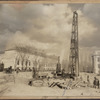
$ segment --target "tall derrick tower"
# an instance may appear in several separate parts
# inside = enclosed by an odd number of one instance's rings
[[[72,28],[71,39],[70,50],[69,63],[69,73],[72,75],[79,76],[79,56],[78,43],[78,14],[75,10],[75,12],[73,12],[73,17]]]

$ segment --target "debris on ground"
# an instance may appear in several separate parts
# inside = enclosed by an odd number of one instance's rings
[[[68,79],[65,80],[57,79],[56,80],[52,78],[53,79],[46,80],[48,79],[31,79],[28,84],[28,85],[33,86],[37,86],[38,87],[42,86],[46,87],[44,86],[52,88],[57,87],[61,89],[73,89],[83,87],[91,87],[91,84],[88,85],[88,82],[86,82],[82,80],[80,79],[82,78],[77,78],[76,80]]]

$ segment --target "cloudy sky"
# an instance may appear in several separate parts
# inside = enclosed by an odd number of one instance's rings
[[[79,45],[80,49],[83,48],[95,49],[99,49],[100,47],[100,4],[50,4],[52,5],[44,4],[1,4],[0,7],[0,49],[3,50],[8,48],[12,48],[14,45],[19,44],[25,44],[33,46],[39,49],[43,49],[47,52],[51,54],[60,55],[62,55],[62,53],[68,50],[69,50],[70,38],[72,27],[72,25],[73,11],[77,10],[78,14],[79,30]]]

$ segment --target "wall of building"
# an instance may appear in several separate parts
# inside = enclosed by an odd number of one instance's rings
[[[25,55],[24,60],[24,62],[23,60],[19,54],[19,53],[14,50],[7,50],[9,51],[5,51],[4,55],[3,53],[1,57],[0,55],[0,62],[3,62],[4,64],[4,68],[8,68],[8,67],[12,66],[13,69],[20,68],[18,69],[22,69],[22,66],[25,70],[26,66],[27,68],[31,68],[32,70],[32,67],[37,67],[38,69],[40,65],[41,67],[41,69],[45,70],[49,70],[54,69],[52,70],[56,69],[56,63],[57,61],[53,59],[47,58],[46,58],[39,56],[28,54]],[[22,60],[23,61],[23,67],[22,65]],[[27,61],[27,65],[26,63]]]
[[[3,62],[4,64],[4,68],[9,68],[7,67],[13,66],[14,68],[15,61],[16,53],[13,49],[13,51],[5,51],[5,53],[1,55],[3,56],[0,58],[0,62]]]
[[[96,51],[93,57],[94,62],[93,60],[94,68],[94,73],[99,74],[100,74],[100,51]]]

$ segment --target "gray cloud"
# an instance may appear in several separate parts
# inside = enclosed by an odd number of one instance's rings
[[[94,31],[93,34],[88,35],[89,34],[85,34],[86,36],[81,39],[80,41],[80,45],[84,47],[100,47],[100,38],[99,40],[100,34],[99,35],[100,29],[100,9],[99,11],[100,7],[100,4],[69,4],[69,5],[73,11],[76,10],[81,10],[83,14],[83,17],[85,17],[89,20],[87,21],[93,25],[93,27],[97,28],[98,29]],[[92,26],[90,29],[86,28],[88,29],[86,30],[92,30]],[[85,30],[84,27],[83,30]]]
[[[6,43],[9,39],[11,37],[13,36],[12,33],[15,34],[17,30],[18,31],[21,31],[23,33],[26,31],[32,26],[33,22],[31,21],[33,18],[37,18],[38,16],[38,18],[43,16],[42,13],[43,15],[42,10],[42,6],[44,5],[39,5],[39,6],[35,4],[34,7],[31,3],[28,7],[28,5],[21,4],[23,5],[11,4],[4,4],[0,5],[0,13],[1,11],[0,16],[0,34],[4,35],[3,36],[3,37],[0,47],[4,49],[6,45]],[[9,37],[7,36],[7,38],[5,38],[6,36],[5,34],[9,34]],[[39,26],[35,26],[34,24],[34,27],[38,27],[40,28]],[[6,31],[7,30],[9,31]]]
[[[85,16],[89,18],[93,23],[94,21],[94,23],[99,25],[100,23],[100,9],[99,11],[100,7],[100,4],[85,4],[83,8],[83,12]]]
[[[81,41],[83,46],[91,47],[95,46],[93,47],[100,47],[100,33],[99,35],[100,31],[100,9],[99,11],[100,7],[100,4],[85,4],[82,10],[83,13],[85,17],[87,17],[89,22],[91,22],[94,26],[95,27],[98,29],[92,34],[88,36],[87,35],[88,39],[87,38],[85,39],[84,37],[83,41]],[[90,28],[89,30],[91,30]]]
[[[100,12],[98,8],[99,8],[99,4],[57,4],[51,5],[45,4],[47,5],[39,4],[1,4],[0,7],[0,36],[1,34],[0,43],[0,48],[4,49],[8,44],[6,43],[11,42],[12,42],[17,39],[16,36],[17,33],[17,38],[18,37],[22,39],[18,42],[22,41],[26,43],[23,36],[27,37],[29,41],[35,45],[36,44],[40,43],[40,44],[36,46],[43,45],[42,47],[46,48],[47,49],[48,47],[48,51],[60,53],[60,49],[61,51],[63,49],[62,45],[68,45],[66,44],[70,42],[70,37],[72,26],[72,15],[74,10],[77,10],[79,14],[79,30],[80,46],[83,47],[93,47],[95,46],[100,47],[99,42],[99,36],[100,38],[99,32],[99,28],[100,28],[99,24]],[[21,35],[18,33],[17,32],[19,31],[19,32],[24,35]],[[34,44],[34,40],[38,42]],[[68,48],[69,50],[69,45]],[[14,40],[13,38],[14,36]]]
[[[81,10],[83,10],[83,8],[85,4],[84,3],[80,4],[82,3],[71,3],[69,4],[68,4],[70,8],[71,6],[72,11],[76,11],[80,9]]]

